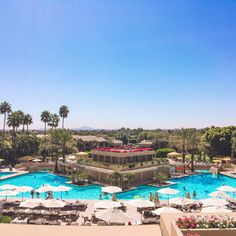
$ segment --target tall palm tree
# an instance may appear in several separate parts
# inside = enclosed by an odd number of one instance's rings
[[[236,151],[236,131],[234,131],[232,135],[231,142],[231,157],[234,158],[234,155]]]
[[[191,171],[194,171],[194,157],[195,151],[199,142],[199,137],[196,129],[194,128],[190,128],[192,129],[188,129],[188,137],[189,135],[188,141],[190,145],[191,153]]]
[[[13,166],[15,162],[16,146],[16,135],[17,129],[20,125],[22,121],[21,122],[22,117],[21,116],[21,112],[20,114],[17,110],[16,112],[12,112],[12,113],[8,115],[7,122],[8,127],[12,127],[12,152],[11,159],[11,163]]]
[[[51,113],[48,111],[46,110],[42,112],[41,115],[41,121],[44,122],[44,130],[45,140],[46,138],[46,133],[47,125],[51,120]]]
[[[188,129],[182,128],[178,130],[177,133],[177,134],[180,139],[181,143],[182,159],[183,164],[184,162],[183,168],[184,166],[183,172],[186,173],[185,167],[186,155],[186,148],[189,135],[189,133]]]
[[[53,130],[55,128],[58,127],[60,120],[59,116],[56,114],[51,114],[50,121],[48,124],[51,128],[52,127]]]
[[[65,105],[64,105],[60,107],[59,110],[59,114],[62,119],[62,129],[64,129],[64,119],[68,117],[69,111],[68,107]]]
[[[6,122],[7,116],[11,111],[11,106],[8,102],[4,101],[6,102],[2,102],[0,105],[0,114],[3,114],[4,116],[2,135],[2,146],[4,146],[4,141]]]
[[[32,116],[30,114],[26,114],[24,117],[23,121],[23,125],[26,125],[27,129],[26,127],[26,131],[28,134],[28,130],[29,124],[30,126],[33,122]]]
[[[24,119],[25,115],[23,111],[19,110],[15,112],[19,113],[18,114],[20,121],[20,125],[22,125],[23,127],[22,126],[22,130],[24,133]],[[18,128],[17,126],[16,130]]]

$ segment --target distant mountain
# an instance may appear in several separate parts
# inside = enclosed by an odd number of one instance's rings
[[[75,129],[75,130],[88,131],[97,130],[94,128],[89,127],[83,126],[85,127],[80,127]]]

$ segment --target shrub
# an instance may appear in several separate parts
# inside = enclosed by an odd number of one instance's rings
[[[165,184],[168,179],[168,175],[166,173],[160,172],[156,172],[156,174],[154,178],[154,181],[160,185]]]
[[[175,152],[175,150],[170,148],[162,148],[164,149],[160,149],[156,150],[156,157],[161,158],[166,158],[168,153],[173,152]]]
[[[6,216],[2,216],[1,221],[1,223],[10,223],[12,219],[10,218],[12,217]]]

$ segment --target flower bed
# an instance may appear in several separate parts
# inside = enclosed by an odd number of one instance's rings
[[[181,230],[196,229],[235,229],[236,227],[236,216],[226,216],[228,215],[220,216],[212,215],[209,215],[205,216],[191,216],[187,217],[187,216],[177,218],[176,224]]]

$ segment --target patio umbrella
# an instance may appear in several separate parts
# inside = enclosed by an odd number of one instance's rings
[[[236,188],[234,187],[229,186],[225,185],[223,186],[222,186],[216,189],[219,191],[230,192],[236,192]]]
[[[201,201],[204,207],[205,206],[224,206],[228,204],[228,202],[226,200],[217,198],[211,198],[202,200]]]
[[[147,200],[141,199],[135,199],[137,200],[133,200],[127,201],[127,203],[128,205],[140,208],[154,207],[155,205],[155,203]]]
[[[230,210],[222,207],[212,206],[210,207],[208,207],[202,208],[201,212],[210,213],[220,213],[233,212]]]
[[[176,190],[169,188],[163,188],[157,191],[160,193],[166,195],[168,195],[168,205],[169,203],[169,195],[175,195],[180,192],[177,190]]]
[[[154,201],[155,205],[156,206],[160,204],[159,195],[158,197],[158,192],[156,192],[154,197]]]
[[[0,189],[3,190],[12,190],[18,188],[18,186],[13,185],[9,184],[5,184],[5,185],[0,186]]]
[[[102,187],[101,191],[105,193],[110,193],[111,194],[115,193],[122,192],[122,189],[118,187],[114,186],[109,186],[107,187]]]
[[[42,162],[42,160],[40,159],[36,159],[32,160],[32,162]]]
[[[156,215],[161,215],[161,213],[180,213],[182,212],[176,209],[177,208],[173,208],[168,206],[160,208],[159,208],[151,212]]]
[[[222,198],[229,199],[230,197],[231,196],[222,191],[215,191],[213,192],[208,195],[214,198]]]
[[[25,192],[29,192],[33,190],[33,188],[29,186],[19,186],[21,187],[17,187],[16,190],[17,192],[22,193],[22,202],[23,200],[23,195]]]
[[[55,186],[53,191],[57,192],[61,192],[61,200],[62,198],[62,192],[66,192],[71,190],[72,188],[67,186],[61,185],[57,187],[56,188]]]
[[[112,208],[116,208],[121,207],[121,203],[116,201],[116,202],[114,201],[105,200],[97,202],[93,205],[97,208],[106,209]]]
[[[37,189],[36,188],[36,192],[40,193],[52,191],[57,191],[57,187],[48,185],[46,185],[41,187]]]
[[[6,201],[7,201],[7,197],[10,196],[14,196],[18,194],[18,192],[14,190],[5,190],[0,192],[0,196],[5,196]]]
[[[58,200],[54,199],[50,199],[48,200],[44,200],[42,204],[43,204],[44,207],[49,208],[62,208],[68,203]]]
[[[176,198],[170,199],[170,204],[180,205],[181,206],[193,204],[195,201],[187,198],[180,197]]]
[[[22,202],[21,203],[19,206],[19,207],[30,208],[34,208],[39,206],[42,205],[43,201],[44,200],[38,199],[28,199]]]
[[[127,223],[132,220],[131,217],[122,211],[118,209],[114,209],[113,208],[100,212],[96,212],[95,214],[96,218],[100,219],[108,223]]]

